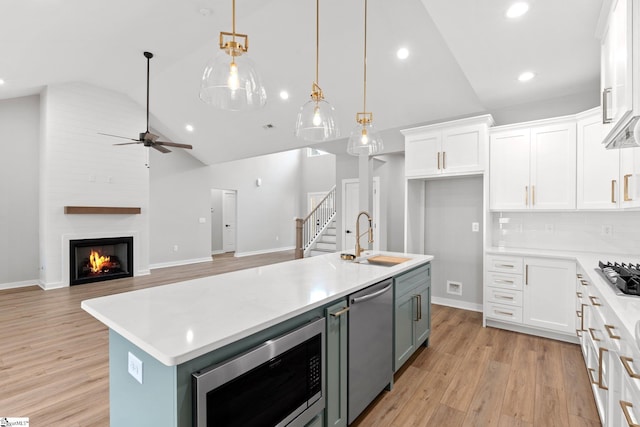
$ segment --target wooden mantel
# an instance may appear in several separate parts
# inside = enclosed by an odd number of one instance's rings
[[[141,207],[112,207],[90,206],[64,206],[64,214],[141,214]]]

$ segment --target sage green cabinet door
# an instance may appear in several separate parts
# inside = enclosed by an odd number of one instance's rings
[[[410,293],[404,295],[395,301],[395,318],[394,359],[394,372],[398,370],[414,352],[416,348],[415,334],[414,330],[417,310],[415,309],[417,297]]]
[[[430,314],[430,305],[431,297],[430,290],[430,285],[421,287],[416,291],[419,296],[418,303],[420,304],[417,319],[418,319],[415,323],[415,328],[416,344],[419,345],[427,340],[430,334],[431,319]]]
[[[326,321],[327,325],[326,342],[326,427],[347,427],[347,358],[348,306],[347,301],[343,300],[331,306],[326,309]]]

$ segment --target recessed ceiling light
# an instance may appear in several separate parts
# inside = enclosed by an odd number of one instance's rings
[[[518,80],[521,82],[526,82],[531,80],[535,77],[535,73],[534,73],[530,71],[527,71],[522,73],[518,76]]]
[[[510,6],[505,15],[509,18],[516,18],[521,16],[525,14],[528,10],[529,9],[529,5],[525,2],[516,2]]]
[[[407,48],[403,47],[397,50],[397,57],[402,60],[406,59],[409,55],[409,51]]]
[[[287,91],[283,90],[282,90],[279,95],[281,99],[286,100],[289,98],[289,95]]]
[[[193,132],[194,130],[194,129],[193,125],[189,124],[188,123],[185,127],[185,129],[189,132]]]

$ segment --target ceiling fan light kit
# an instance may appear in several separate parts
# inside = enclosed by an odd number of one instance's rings
[[[144,52],[144,55],[147,60],[146,103],[146,130],[140,133],[138,139],[130,138],[117,135],[102,133],[97,134],[129,140],[133,142],[114,144],[115,145],[125,145],[142,144],[146,147],[151,147],[163,153],[167,153],[172,152],[166,146],[189,149],[193,149],[192,145],[176,143],[165,141],[158,141],[159,136],[151,133],[149,130],[149,118],[150,114],[149,105],[150,69],[150,60],[154,55],[150,52]]]
[[[263,107],[266,103],[267,96],[264,86],[253,62],[248,56],[248,35],[236,33],[235,22],[235,0],[232,0],[232,32],[221,32],[219,40],[219,52],[209,61],[203,73],[199,96],[201,100],[210,105],[224,110],[237,111],[253,110]]]
[[[300,109],[297,117],[295,129],[295,135],[307,141],[318,142],[334,139],[339,137],[339,132],[334,115],[334,109],[329,102],[324,99],[324,94],[318,83],[319,69],[319,0],[316,0],[316,71],[315,80],[312,85],[311,99],[304,104]]]
[[[372,155],[379,153],[383,150],[383,142],[381,137],[375,129],[373,125],[373,114],[366,111],[367,73],[367,0],[364,0],[364,61],[363,96],[363,111],[356,114],[356,119],[357,125],[351,133],[347,146],[347,153],[351,155],[358,156],[365,154]]]

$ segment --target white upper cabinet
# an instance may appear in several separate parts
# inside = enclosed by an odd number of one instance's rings
[[[492,129],[490,139],[490,164],[489,168],[490,190],[490,210],[559,210],[576,209],[576,129],[575,120],[562,120],[540,121],[522,125],[501,127]]]
[[[615,124],[619,122],[625,114],[630,113],[633,108],[632,81],[633,35],[632,28],[633,0],[613,0],[609,14],[605,24],[601,44],[601,75],[603,122]]]
[[[485,151],[488,135],[488,128],[494,123],[490,115],[482,116],[404,130],[402,132],[405,137],[405,176],[415,178],[421,178],[462,175],[483,173],[485,168]]]

